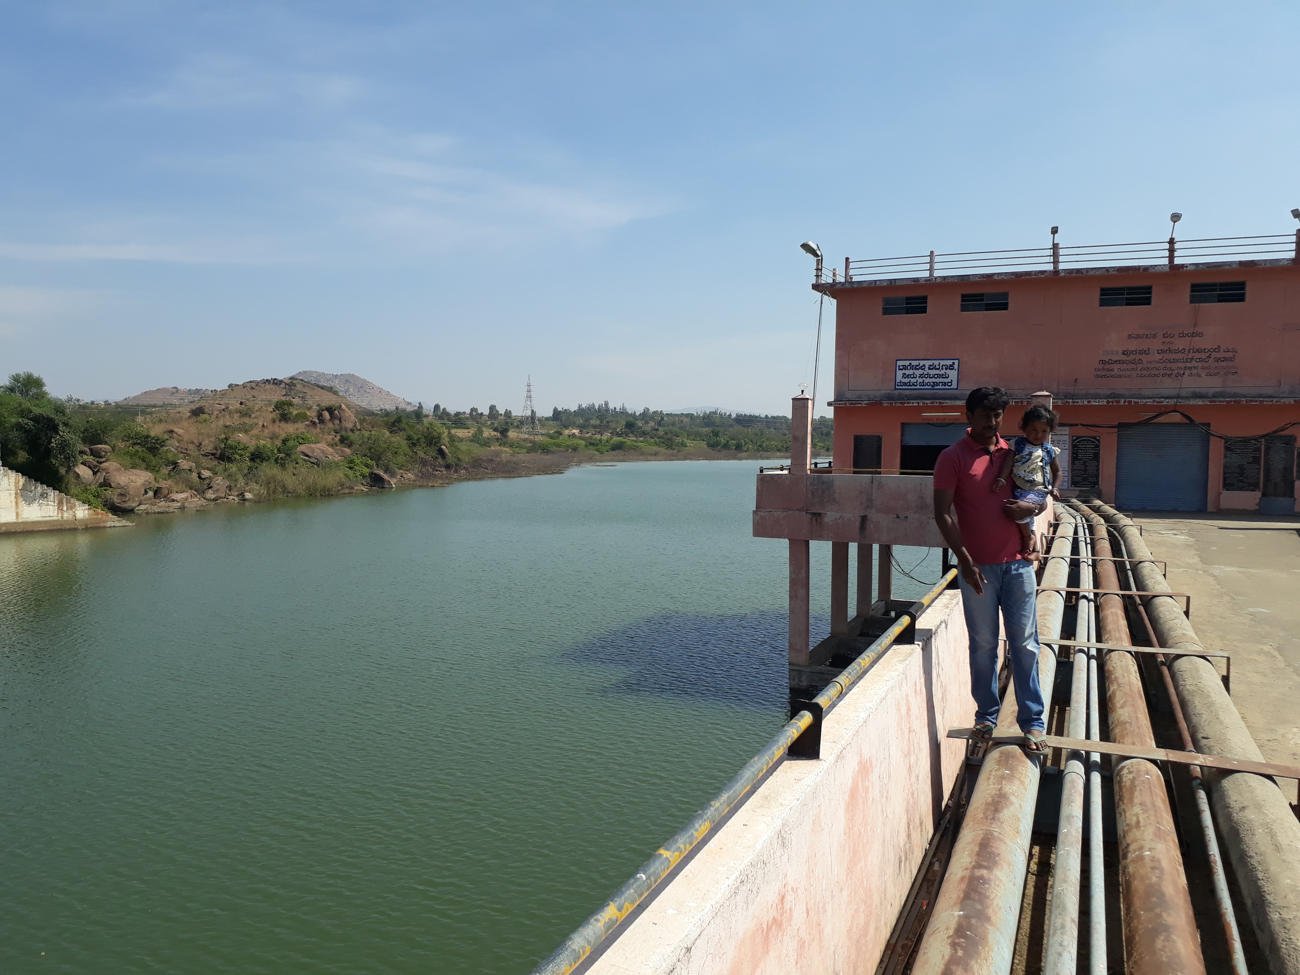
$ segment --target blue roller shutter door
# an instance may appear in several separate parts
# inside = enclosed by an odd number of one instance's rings
[[[1198,426],[1181,423],[1120,425],[1118,436],[1116,502],[1118,509],[1130,511],[1176,511],[1197,512],[1206,510],[1209,443],[1209,434]]]

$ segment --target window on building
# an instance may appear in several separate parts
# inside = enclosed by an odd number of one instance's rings
[[[926,314],[928,309],[928,295],[914,295],[912,296],[890,296],[882,298],[882,315],[903,315]]]
[[[960,311],[965,312],[1005,311],[1009,309],[1009,292],[980,292],[978,293],[962,293]]]
[[[1237,303],[1244,302],[1246,298],[1246,284],[1243,280],[1229,282],[1203,282],[1190,284],[1189,303]]]
[[[1100,288],[1099,307],[1138,306],[1148,306],[1152,304],[1152,286],[1104,287]]]

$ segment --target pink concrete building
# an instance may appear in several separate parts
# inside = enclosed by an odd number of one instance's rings
[[[794,449],[790,467],[759,473],[753,534],[788,540],[790,567],[789,655],[792,686],[816,686],[833,674],[833,661],[878,618],[902,611],[891,602],[891,546],[943,546],[932,516],[932,470],[939,452],[965,433],[964,396],[977,385],[1003,386],[1014,399],[1002,432],[1013,435],[1021,410],[1032,400],[1050,402],[1060,415],[1057,435],[1064,492],[1097,496],[1125,510],[1297,512],[1296,436],[1300,429],[1300,232],[1270,236],[1069,247],[1057,244],[1031,249],[854,261],[827,273],[815,245],[804,245],[817,259],[813,288],[835,301],[834,458],[829,466],[813,466],[809,448],[812,402],[803,396],[794,399]],[[831,543],[831,637],[812,648],[809,636],[809,545]]]
[[[1005,432],[1014,432],[1017,412],[1036,391],[1050,391],[1062,425],[1058,438],[1067,486],[1131,510],[1215,511],[1228,509],[1295,513],[1297,490],[1296,435],[1300,430],[1300,237],[1300,232],[1275,236],[1031,249],[846,262],[827,276],[819,260],[814,289],[835,300],[834,467],[838,470],[931,470],[937,453],[964,431],[962,401],[969,388],[1001,385],[1015,397]]]

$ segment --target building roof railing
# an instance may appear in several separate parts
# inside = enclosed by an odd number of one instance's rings
[[[856,260],[845,257],[842,272],[836,267],[827,272],[819,259],[815,270],[815,285],[836,285],[894,280],[932,280],[943,277],[1073,272],[1126,267],[1166,267],[1170,270],[1203,264],[1255,261],[1278,262],[1291,261],[1300,264],[1300,230],[1292,234],[1282,234],[1178,240],[1172,236],[1167,240],[1109,244],[1063,245],[1054,241],[1047,247],[941,253],[932,250],[926,254]]]

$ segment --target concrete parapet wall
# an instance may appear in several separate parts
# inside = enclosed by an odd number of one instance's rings
[[[588,969],[594,975],[669,973],[708,975],[753,975],[761,973],[873,971],[884,949],[964,757],[963,743],[943,737],[948,727],[970,722],[967,635],[958,592],[945,592],[918,622],[918,644],[894,646],[825,717],[820,760],[785,760]]]
[[[758,474],[752,534],[760,537],[904,545],[926,547],[944,547],[944,542],[933,517],[933,478],[925,475],[893,475],[765,472]]]
[[[0,468],[0,533],[119,526],[129,523],[104,511],[93,508],[50,487],[9,469]]]

